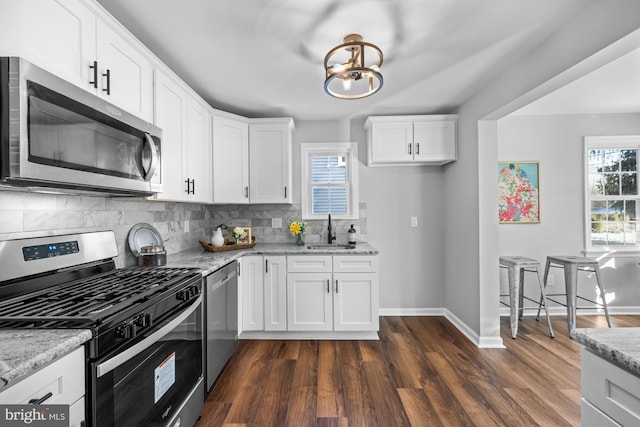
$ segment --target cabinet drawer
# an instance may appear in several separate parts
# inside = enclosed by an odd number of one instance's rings
[[[287,256],[287,273],[293,273],[318,272],[332,272],[332,257],[329,255],[303,255],[299,256]]]
[[[640,425],[640,378],[625,370],[614,365],[588,350],[583,348],[581,353],[582,359],[581,377],[582,383],[582,397],[598,409],[618,423],[625,425]]]
[[[42,403],[49,404],[72,404],[85,395],[85,367],[84,348],[80,347],[67,355],[55,361],[15,384],[0,394],[0,402],[4,404],[26,404],[32,399],[40,399],[49,393],[53,395]]]
[[[342,255],[333,257],[333,272],[378,272],[378,256],[360,255]]]
[[[581,400],[581,427],[620,427],[620,424],[617,423],[610,418],[583,398]]]

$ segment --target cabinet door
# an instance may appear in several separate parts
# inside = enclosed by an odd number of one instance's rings
[[[286,256],[266,256],[264,259],[264,269],[265,273],[264,280],[264,299],[265,305],[264,309],[265,317],[265,331],[287,331],[287,295]]]
[[[131,42],[108,25],[100,20],[97,20],[97,43],[96,58],[98,62],[99,74],[98,94],[110,102],[145,120],[151,121],[153,113],[153,65],[146,55]]]
[[[190,180],[191,193],[187,195],[190,202],[211,203],[211,116],[207,107],[190,95],[188,98],[187,112],[186,141],[187,145],[186,162],[186,169],[183,173],[183,178]]]
[[[331,273],[289,273],[287,277],[287,303],[288,331],[333,331],[333,318]]]
[[[370,133],[371,140],[370,149],[373,162],[384,162],[407,161],[413,159],[413,123],[410,121],[401,121],[397,122],[388,122],[372,123]]]
[[[185,136],[184,124],[186,120],[187,102],[187,95],[185,90],[176,82],[161,71],[156,70],[155,81],[155,124],[163,130],[161,150],[162,166],[162,180],[163,192],[158,195],[156,199],[182,201],[187,200],[186,182],[183,180],[182,171],[185,166],[184,140]]]
[[[249,148],[250,170],[249,176],[250,182],[249,198],[251,203],[291,203],[291,167],[291,120],[275,124],[250,124]]]
[[[334,283],[334,331],[377,331],[379,328],[378,301],[378,277],[377,273],[334,273],[333,277]]]
[[[89,84],[90,79],[89,66],[95,58],[96,28],[96,18],[92,11],[78,1],[50,0],[3,0],[0,16],[0,56],[19,56],[86,90],[96,91]]]
[[[418,121],[414,122],[414,160],[421,161],[434,162],[456,160],[456,122],[453,120],[438,120],[436,121]]]
[[[245,331],[260,331],[264,330],[264,287],[263,282],[264,278],[263,271],[263,256],[243,256],[240,261],[240,278],[242,289],[242,329]]]
[[[239,120],[238,121],[214,115],[213,120],[213,179],[213,203],[222,203],[245,204],[249,203],[249,151],[248,124]]]

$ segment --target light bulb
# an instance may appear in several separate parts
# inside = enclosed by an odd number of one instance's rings
[[[351,88],[351,80],[350,78],[347,78],[343,79],[343,87],[345,91],[349,91]]]

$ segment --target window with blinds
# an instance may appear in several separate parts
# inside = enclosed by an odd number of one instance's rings
[[[302,171],[303,185],[302,189],[303,217],[307,219],[317,219],[324,218],[329,214],[336,218],[358,218],[357,171],[357,145],[353,143],[303,143],[302,148]]]
[[[347,174],[347,168],[345,156],[334,155],[334,156],[321,155],[311,157],[311,163],[312,167],[311,176],[312,208],[312,214],[316,215],[335,214],[347,214],[347,191],[348,187]]]

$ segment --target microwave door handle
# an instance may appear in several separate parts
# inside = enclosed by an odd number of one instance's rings
[[[148,144],[151,152],[151,162],[147,171],[145,171],[145,175],[144,177],[145,181],[150,181],[153,176],[155,172],[157,167],[158,157],[157,149],[153,140],[149,133],[145,133],[144,136],[145,143]]]

